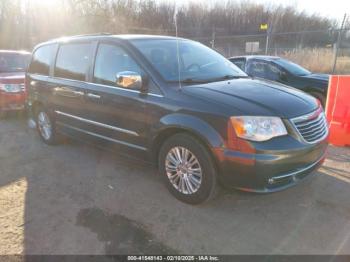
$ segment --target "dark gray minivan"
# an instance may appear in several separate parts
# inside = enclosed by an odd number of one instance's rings
[[[219,182],[227,186],[253,192],[274,192],[296,184],[322,164],[327,146],[328,127],[322,107],[316,99],[300,91],[272,82],[251,79],[241,70],[215,51],[197,42],[173,37],[137,35],[102,35],[78,36],[58,39],[43,43],[35,47],[26,77],[26,84],[29,90],[28,105],[37,125],[38,133],[46,144],[56,144],[59,133],[87,141],[92,141],[121,153],[127,154],[153,162],[159,167],[160,174],[171,193],[183,202],[198,204],[212,197]]]

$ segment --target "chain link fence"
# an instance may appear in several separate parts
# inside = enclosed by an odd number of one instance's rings
[[[265,34],[237,35],[217,35],[214,33],[209,37],[194,37],[193,39],[213,48],[225,56],[228,57],[244,55],[270,55],[284,57],[297,63],[314,72],[328,73],[332,73],[334,61],[336,57],[336,67],[333,73],[342,74],[350,74],[350,29],[343,29],[341,32],[342,38],[337,46],[337,36],[340,30],[289,32]],[[331,39],[326,41],[323,39]]]
[[[340,74],[350,74],[350,28],[334,30],[321,30],[309,31],[287,32],[275,32],[267,34],[261,33],[238,35],[226,35],[223,30],[217,29],[207,30],[206,36],[195,37],[196,31],[190,28],[182,29],[178,29],[178,36],[198,41],[214,49],[226,57],[246,55],[268,55],[284,57],[314,72]],[[132,33],[153,34],[170,35],[175,36],[175,30],[159,31],[154,29],[142,28],[129,28],[127,32]],[[333,71],[334,62],[336,59],[336,66]],[[341,38],[337,39],[340,32]]]

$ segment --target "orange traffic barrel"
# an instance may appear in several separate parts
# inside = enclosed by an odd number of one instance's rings
[[[343,146],[350,145],[350,75],[334,75],[330,77],[327,99],[326,108],[326,116],[329,123],[330,132],[329,139],[329,143],[338,146]]]

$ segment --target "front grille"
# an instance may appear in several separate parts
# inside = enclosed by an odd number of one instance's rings
[[[328,127],[326,119],[324,114],[322,110],[320,109],[313,113],[292,119],[292,122],[300,135],[307,143],[316,143],[324,139],[328,134]]]

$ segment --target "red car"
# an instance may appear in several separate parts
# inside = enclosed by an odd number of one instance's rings
[[[29,52],[22,51],[18,51],[0,50],[0,114],[3,114],[9,111],[22,110],[25,108],[26,91],[24,84],[25,76],[25,72],[31,56]]]

